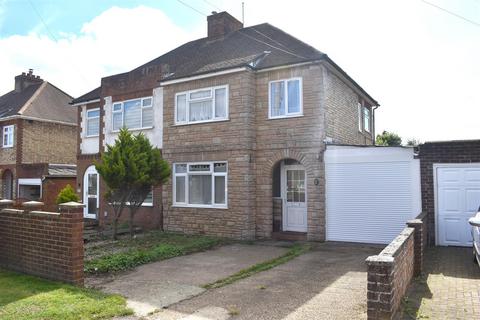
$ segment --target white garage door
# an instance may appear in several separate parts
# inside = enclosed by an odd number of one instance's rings
[[[325,156],[326,194],[326,235],[328,241],[338,241],[386,244],[393,240],[405,226],[406,221],[416,217],[421,211],[419,160],[415,159],[413,149],[409,148],[389,147],[362,147],[328,146]]]
[[[472,246],[471,228],[467,220],[476,213],[480,205],[480,164],[471,164],[467,165],[457,164],[444,166],[435,164],[434,169],[436,172],[436,196],[437,226],[437,243],[440,245],[451,246]]]

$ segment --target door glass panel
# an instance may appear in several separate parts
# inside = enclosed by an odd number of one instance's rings
[[[305,202],[305,170],[287,170],[287,202],[295,202],[300,203]]]
[[[98,196],[97,195],[97,174],[89,174],[88,177],[88,195]]]
[[[95,198],[88,198],[88,204],[87,202],[88,210],[88,214],[95,215],[97,214],[97,199]]]

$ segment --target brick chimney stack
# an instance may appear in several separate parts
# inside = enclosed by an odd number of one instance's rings
[[[41,83],[44,81],[37,75],[36,77],[33,73],[33,69],[29,69],[28,73],[22,72],[22,74],[15,77],[15,90],[16,92],[20,92],[22,91],[31,85]]]
[[[224,36],[229,33],[243,28],[243,23],[239,21],[232,16],[228,13],[226,11],[218,13],[213,11],[211,15],[207,17],[208,25],[208,38],[216,38]]]

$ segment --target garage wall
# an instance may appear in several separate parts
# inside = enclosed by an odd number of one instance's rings
[[[415,158],[413,148],[391,147],[370,147],[328,146],[325,155],[326,189],[326,205],[327,217],[326,221],[327,241],[341,241],[386,244],[393,240],[403,229],[407,221],[416,217],[421,211],[420,186],[420,165],[419,160]]]
[[[435,245],[435,194],[434,177],[433,164],[469,163],[480,163],[480,140],[467,140],[463,141],[428,142],[419,146],[419,153],[421,172],[422,210],[427,213],[429,218],[428,235],[428,241],[429,245]]]

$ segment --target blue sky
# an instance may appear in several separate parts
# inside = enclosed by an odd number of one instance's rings
[[[480,85],[480,0],[390,0],[296,0],[293,6],[291,1],[275,0],[245,0],[245,26],[269,22],[326,53],[382,104],[377,113],[377,132],[386,130],[398,132],[404,139],[441,140],[479,138],[480,96],[477,92]],[[62,0],[0,0],[0,95],[13,88],[13,77],[28,68],[72,95],[77,96],[99,85],[101,77],[130,70],[186,42],[206,35],[206,14],[221,8],[241,19],[241,0],[158,0],[154,1],[120,0],[74,1]],[[435,4],[472,21],[468,22],[434,7]],[[203,13],[199,13],[181,3],[181,1]]]

